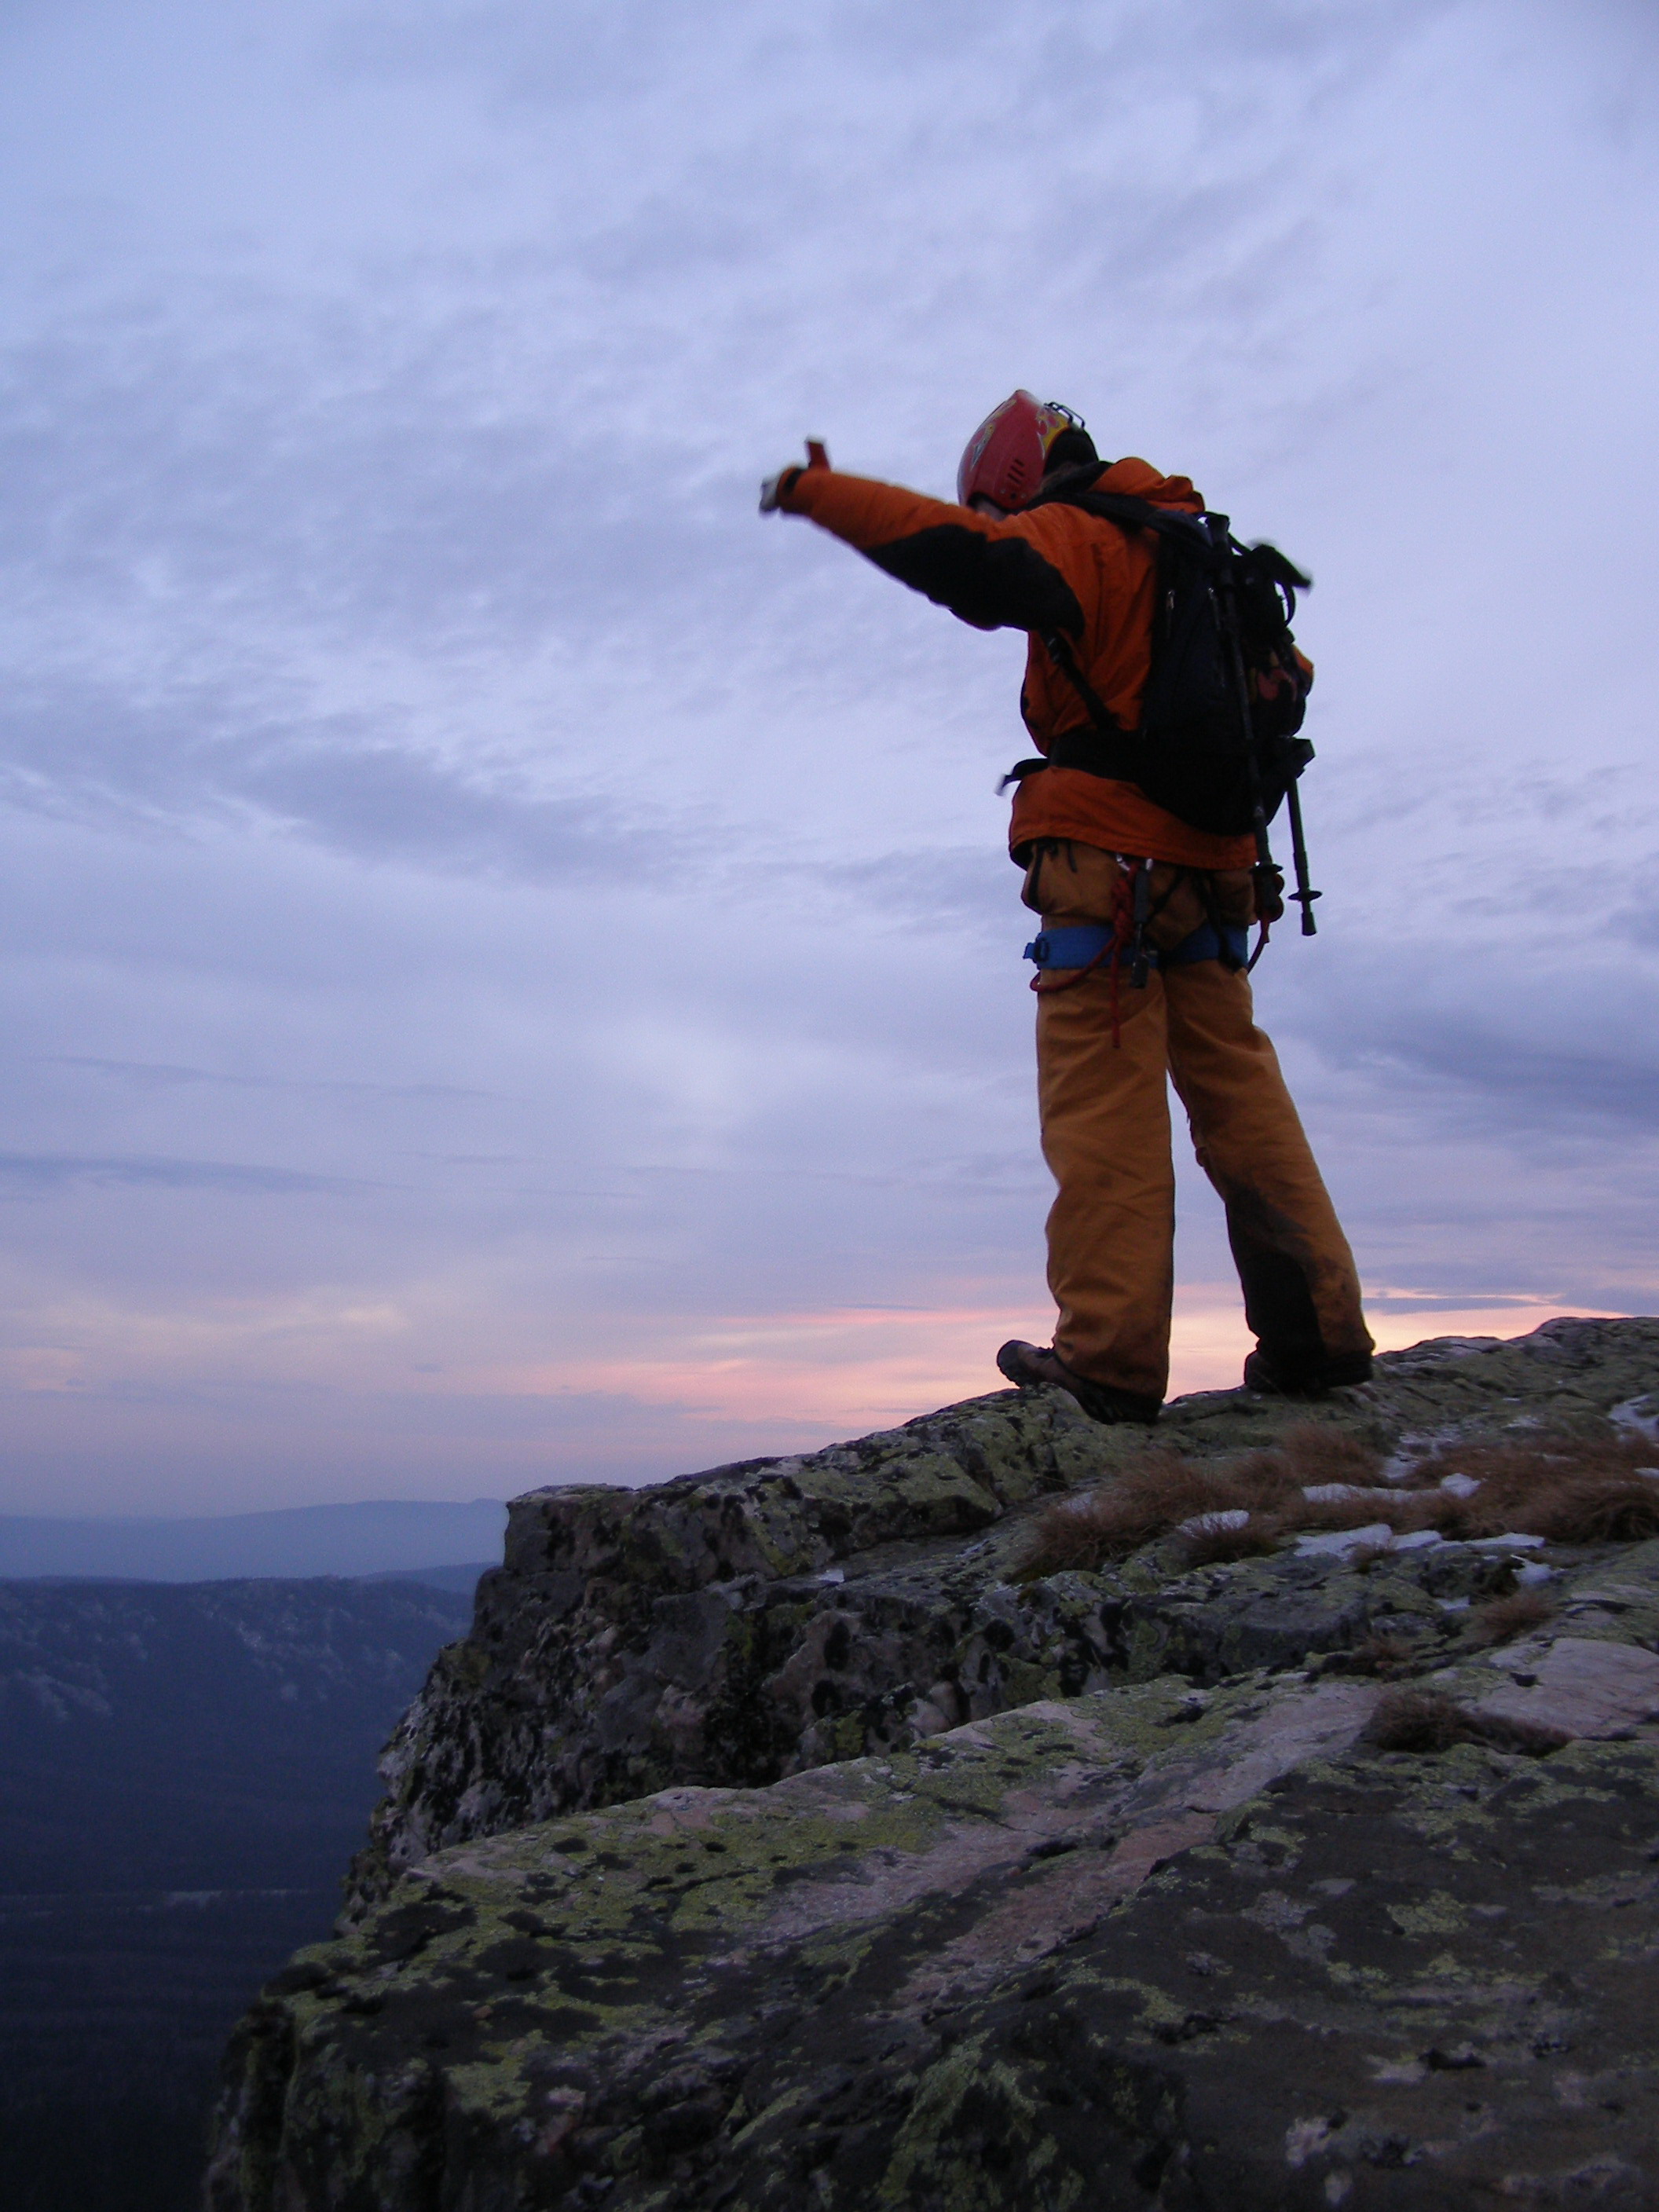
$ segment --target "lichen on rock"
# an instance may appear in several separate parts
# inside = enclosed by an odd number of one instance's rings
[[[507,1564],[398,1740],[380,1867],[337,1941],[299,1956],[245,2020],[230,2053],[208,2193],[215,2212],[519,2212],[1013,2208],[1419,2208],[1490,2201],[1645,2206],[1659,2201],[1659,2051],[1650,1999],[1659,1929],[1659,1541],[1565,1549],[1442,1544],[1369,1561],[1290,1551],[1190,1569],[1156,1549],[1105,1570],[1018,1578],[1022,1527],[1042,1504],[1149,1446],[1046,1394],[1004,1395],[812,1459],[720,1471],[646,1492],[543,1492],[515,1507]],[[1589,1431],[1659,1385],[1659,1324],[1561,1323],[1515,1345],[1418,1348],[1322,1414],[1386,1453],[1412,1434],[1499,1435],[1542,1406],[1555,1432]],[[1307,1410],[1217,1393],[1171,1409],[1185,1450],[1218,1455],[1267,1441]],[[1473,1632],[1480,1603],[1541,1559],[1553,1598],[1493,1646]],[[1376,1716],[1404,1688],[1465,1719],[1423,1750],[1390,1749]]]
[[[1386,1581],[1334,1583],[1311,1562],[1279,1556],[1219,1581],[1170,1576],[1167,1563],[1022,1583],[1016,1571],[1032,1512],[1158,1449],[1211,1459],[1268,1444],[1312,1417],[1388,1452],[1408,1437],[1497,1433],[1544,1410],[1553,1428],[1605,1427],[1609,1411],[1635,1403],[1659,1375],[1659,1322],[1557,1322],[1513,1344],[1447,1340],[1380,1359],[1376,1382],[1313,1408],[1230,1391],[1176,1401],[1155,1431],[1097,1425],[1058,1390],[1005,1391],[816,1455],[724,1468],[637,1492],[577,1486],[536,1491],[512,1504],[503,1566],[483,1580],[471,1638],[442,1656],[382,1763],[389,1790],[351,1885],[359,1908],[428,1852],[469,1838],[685,1782],[754,1786],[824,1762],[902,1746],[1012,1705],[1177,1670],[1200,1682],[1363,1643],[1378,1620],[1433,1613],[1434,1599],[1477,1595],[1502,1577],[1502,1561],[1425,1560]]]

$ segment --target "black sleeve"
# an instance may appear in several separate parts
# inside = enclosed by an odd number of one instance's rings
[[[1006,627],[1039,632],[1060,629],[1080,635],[1085,623],[1079,603],[1065,577],[1023,537],[992,538],[965,526],[939,525],[869,551],[868,556],[882,569],[942,605],[974,627],[988,630]]]

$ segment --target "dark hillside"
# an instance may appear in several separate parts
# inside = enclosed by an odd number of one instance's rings
[[[251,1991],[295,1946],[325,1933],[338,1905],[338,1877],[376,1797],[375,1754],[442,1644],[465,1632],[471,1595],[412,1583],[310,1579],[199,1583],[0,1582],[0,2202],[9,2212],[175,2212],[197,2202],[202,2123],[224,2033]]]

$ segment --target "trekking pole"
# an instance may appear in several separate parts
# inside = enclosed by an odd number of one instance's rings
[[[1308,862],[1297,780],[1293,777],[1286,787],[1286,801],[1292,837],[1293,869],[1296,888],[1290,896],[1301,908],[1301,933],[1304,937],[1316,934],[1316,923],[1311,904],[1323,894],[1310,887]]]

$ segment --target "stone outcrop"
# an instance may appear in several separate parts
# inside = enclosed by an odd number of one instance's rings
[[[1650,2002],[1659,1924],[1659,1542],[1431,1544],[1384,1556],[1302,1549],[1188,1569],[1158,1547],[1098,1571],[1018,1575],[1034,1512],[1156,1443],[1202,1456],[1267,1441],[1308,1413],[1231,1393],[1182,1401],[1154,1439],[1096,1428],[1049,1394],[1002,1395],[835,1451],[629,1492],[543,1492],[515,1506],[507,1562],[393,1744],[391,1799],[338,1940],[301,1954],[244,2021],[231,2051],[208,2193],[214,2212],[651,2212],[1161,2207],[1170,2212],[1659,2203],[1659,2038]],[[1659,1384],[1659,1322],[1557,1323],[1516,1344],[1421,1346],[1319,1415],[1389,1450],[1413,1437],[1642,1428]],[[1514,1641],[1482,1649],[1468,1625],[1521,1569],[1549,1595]]]
[[[1311,1415],[1389,1451],[1406,1439],[1547,1419],[1553,1428],[1593,1425],[1659,1384],[1659,1322],[1562,1322],[1512,1343],[1445,1340],[1381,1359],[1376,1382],[1313,1409],[1235,1391],[1178,1400],[1154,1431],[1101,1428],[1059,1391],[1003,1392],[811,1455],[725,1468],[638,1492],[577,1486],[534,1492],[511,1504],[504,1565],[481,1582],[472,1636],[447,1650],[390,1745],[381,1768],[390,1788],[353,1877],[354,1905],[367,1905],[431,1850],[567,1812],[624,1800],[680,1783],[757,1786],[813,1765],[892,1749],[1012,1706],[1178,1670],[1199,1683],[1360,1642],[1394,1598],[1381,1584],[1333,1590],[1304,1560],[1277,1559],[1213,1592],[1151,1563],[1097,1577],[1021,1583],[1014,1576],[1033,1510],[1156,1449],[1214,1457],[1268,1443]],[[1413,1602],[1471,1594],[1480,1563],[1463,1560]]]

